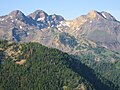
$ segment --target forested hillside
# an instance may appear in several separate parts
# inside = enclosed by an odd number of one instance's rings
[[[41,45],[37,43],[19,44],[15,44],[10,43],[10,44],[5,41],[2,41],[0,45],[3,50],[1,50],[1,58],[2,56],[0,67],[0,90],[91,90],[94,88],[85,78],[81,76],[77,73],[73,71],[70,65],[71,65],[72,62],[74,66],[74,59],[67,54],[60,51],[56,49],[51,49]],[[15,56],[18,51],[21,52],[17,55],[19,56]],[[6,51],[9,51],[9,54],[6,53]],[[12,53],[12,56],[9,56],[10,53]],[[11,51],[8,50],[12,47]],[[2,54],[6,54],[5,56]]]
[[[92,68],[95,72],[96,73],[97,73],[106,79],[110,81],[115,84],[117,88],[119,86],[120,88],[120,76],[119,78],[120,74],[120,54],[119,52],[110,50],[105,48],[106,47],[101,47],[97,45],[93,42],[89,41],[91,42],[87,41],[83,40],[84,41],[81,41],[79,45],[76,48],[77,51],[76,52],[74,55],[75,55],[76,53],[77,57],[79,57],[78,60],[79,60],[83,63],[90,68]]]
[[[75,57],[66,53],[64,53],[56,49],[52,49],[41,45],[37,43],[29,43],[23,44],[13,43],[5,41],[1,41],[0,44],[1,53],[0,66],[0,90],[119,90],[119,88],[111,82],[103,77],[98,73],[97,73],[89,67],[88,67],[79,60]]]

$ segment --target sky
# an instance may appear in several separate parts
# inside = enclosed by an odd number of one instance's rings
[[[68,20],[73,19],[81,15],[85,15],[86,14],[92,10],[96,10],[100,12],[102,11],[106,11],[112,14],[116,19],[120,21],[120,0],[1,0],[0,3],[0,16],[8,14],[12,11],[14,10],[18,10],[22,11],[25,15],[27,15],[39,9],[44,11],[49,14],[56,14],[61,15],[66,19]]]

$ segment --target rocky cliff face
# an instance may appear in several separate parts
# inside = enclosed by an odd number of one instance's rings
[[[55,27],[58,23],[59,25],[59,22],[64,20],[64,18],[63,17],[59,15],[54,15],[56,14],[52,15],[49,15],[43,11],[41,10],[36,10],[36,11],[32,13],[29,15],[27,16],[34,20],[37,24],[37,25],[39,28],[40,29],[51,27]]]
[[[22,13],[22,12],[18,10],[14,10],[16,11],[13,11],[7,15],[3,16],[0,17],[0,39],[4,39],[17,42],[38,42],[49,47],[57,48],[63,51],[67,52],[71,52],[75,49],[74,48],[78,46],[81,40],[86,40],[91,41],[103,47],[113,50],[120,50],[120,22],[115,19],[112,15],[106,12],[90,11],[87,15],[83,15],[73,20],[65,20],[62,16],[54,14],[55,15],[49,15],[45,12],[41,10],[37,10],[27,16]]]
[[[78,40],[82,38],[84,38],[95,42],[96,43],[109,49],[116,50],[120,50],[120,22],[116,20],[113,16],[106,12],[102,12],[92,11],[90,12],[86,15],[81,16],[73,20],[69,21],[65,21],[64,23],[68,23],[69,24],[65,26],[69,29],[65,30],[65,31],[73,36],[75,36]]]

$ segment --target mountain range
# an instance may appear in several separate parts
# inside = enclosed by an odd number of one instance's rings
[[[36,42],[41,44],[50,48],[54,48],[58,49],[63,52],[70,54],[71,56],[74,55],[74,58],[78,60],[89,68],[93,70],[94,70],[95,74],[98,75],[98,76],[102,83],[110,85],[112,85],[111,83],[115,84],[115,90],[119,90],[120,84],[120,76],[119,78],[120,72],[120,22],[113,17],[110,13],[104,11],[100,12],[93,10],[88,13],[89,14],[83,15],[82,15],[72,20],[65,20],[64,17],[55,14],[51,15],[48,14],[42,10],[37,10],[32,13],[28,15],[26,15],[19,10],[11,11],[8,15],[0,16],[0,40],[6,40],[10,42],[5,43],[4,45],[3,41],[0,46],[0,55],[4,56],[2,52],[4,52],[6,57],[8,57],[12,59],[12,61],[20,61],[19,58],[24,56],[26,58],[30,57],[32,58],[30,55],[26,56],[23,55],[30,52],[25,52],[27,51],[31,51],[31,49],[25,49],[26,51],[22,50],[26,53],[22,54],[23,56],[19,56],[19,49],[17,53],[15,49],[14,52],[11,48],[15,47],[14,48],[14,49],[18,48],[20,43],[26,45],[26,43],[32,42]],[[33,45],[31,47],[35,48],[35,52],[33,49],[33,52],[37,54],[33,56],[35,60],[35,58],[39,59],[36,55],[39,57],[39,51],[36,52],[37,48],[38,47]],[[86,79],[92,84],[96,86],[95,82],[92,82],[91,78],[89,77],[83,77]],[[18,47],[14,46],[16,42],[18,43]],[[0,57],[0,62],[3,62],[2,58],[4,57]],[[48,52],[44,51],[51,57],[53,57],[49,55],[50,51]],[[111,82],[105,82],[103,78],[107,80]],[[13,46],[11,47],[12,43],[14,43]],[[78,68],[76,67],[75,72]],[[80,74],[82,73],[78,72],[76,72]],[[87,75],[85,71],[85,76]],[[23,59],[23,63],[24,65],[24,61]],[[114,86],[110,86],[111,88]],[[7,44],[8,43],[8,46],[6,46]]]
[[[0,39],[3,39],[11,41],[20,42],[38,42],[42,44],[50,47],[57,48],[65,52],[70,52],[79,44],[80,40],[84,39],[87,40],[91,41],[101,46],[111,50],[119,51],[120,49],[120,22],[115,19],[112,15],[104,11],[100,12],[94,10],[89,12],[87,15],[82,15],[73,20],[65,20],[62,16],[54,14],[53,15],[49,15],[45,12],[41,10],[37,10],[30,14],[26,16],[21,12],[22,11],[17,10],[13,11],[7,15],[3,16],[0,16]]]

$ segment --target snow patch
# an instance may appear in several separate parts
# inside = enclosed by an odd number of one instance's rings
[[[59,31],[63,32],[61,28],[58,28]]]
[[[28,33],[27,31],[27,35],[30,35],[29,31]]]
[[[4,18],[0,20],[2,21],[6,20],[4,19]]]
[[[14,22],[14,20],[11,20],[11,22]]]
[[[10,16],[10,19],[13,19],[13,16]]]
[[[105,14],[103,12],[102,15],[104,18],[107,18]]]
[[[42,18],[38,18],[37,21],[44,21],[45,17],[40,17]]]
[[[57,28],[61,27],[62,25],[63,24],[59,24],[58,26],[57,24]]]
[[[70,27],[70,22],[65,22],[66,26]]]
[[[60,21],[60,24],[63,24],[63,21]]]
[[[23,29],[21,25],[20,28],[21,29]]]
[[[61,25],[70,27],[70,22],[65,22],[61,21],[60,23]]]
[[[92,21],[89,22],[92,23]]]
[[[54,25],[50,26],[53,27],[54,27]]]
[[[52,23],[53,23],[53,21],[49,21]]]

